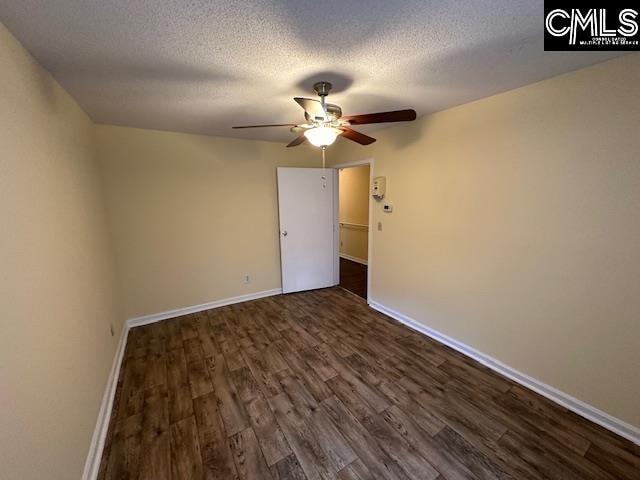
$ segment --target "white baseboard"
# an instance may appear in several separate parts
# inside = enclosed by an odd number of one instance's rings
[[[376,310],[393,318],[409,327],[450,347],[490,368],[498,373],[568,409],[589,420],[635,443],[640,445],[640,429],[567,394],[527,375],[518,371],[490,356],[478,351],[467,345],[426,326],[407,316],[372,300],[368,304]]]
[[[206,303],[172,310],[138,317],[132,318],[127,321],[129,328],[150,324],[163,320],[189,314],[211,309],[266,297],[281,294],[283,289],[278,288],[277,289],[267,290],[224,299],[214,301]]]
[[[123,358],[129,329],[127,325],[123,324],[117,346],[111,370],[107,379],[107,383],[101,404],[95,429],[91,441],[82,477],[83,480],[93,480],[97,478],[112,411],[118,380]]]
[[[202,304],[129,319],[124,324],[122,329],[101,405],[95,429],[93,434],[82,477],[83,480],[95,480],[98,474],[111,416],[112,409],[129,330],[134,327],[145,325],[166,319],[228,305],[266,297],[281,294],[283,289],[279,288],[214,301]]]
[[[345,254],[341,253],[340,252],[340,257],[346,259],[360,264],[367,265],[368,263],[369,262],[365,259],[360,259],[360,258]]]

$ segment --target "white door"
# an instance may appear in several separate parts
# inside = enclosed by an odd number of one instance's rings
[[[283,291],[285,293],[328,287],[339,283],[339,266],[337,253],[338,233],[335,223],[337,204],[337,170],[328,168],[277,168],[281,259]]]

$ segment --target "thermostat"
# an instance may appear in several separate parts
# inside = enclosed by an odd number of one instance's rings
[[[383,211],[386,213],[390,213],[393,211],[393,207],[391,204],[387,203],[383,205]]]

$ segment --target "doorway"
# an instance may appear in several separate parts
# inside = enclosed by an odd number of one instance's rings
[[[369,283],[370,221],[370,200],[371,162],[367,160],[362,162],[337,166],[338,170],[338,215],[340,271],[340,286],[365,299],[368,298]]]

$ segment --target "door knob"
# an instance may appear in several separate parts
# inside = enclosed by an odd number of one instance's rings
[[[282,231],[282,236],[286,237],[288,234],[289,233],[285,230],[286,231]]]

